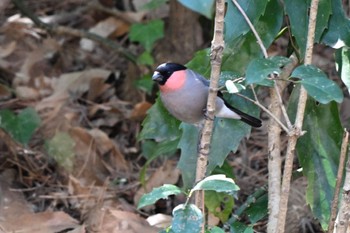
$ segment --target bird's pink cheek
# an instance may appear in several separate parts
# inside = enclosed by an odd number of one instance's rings
[[[163,92],[172,91],[178,90],[183,87],[184,84],[186,79],[186,72],[185,70],[181,70],[173,73],[168,79],[166,83],[162,86],[160,86],[160,88]]]

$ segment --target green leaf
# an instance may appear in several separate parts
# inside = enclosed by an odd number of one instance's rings
[[[35,131],[39,126],[41,122],[40,118],[36,111],[32,108],[28,107],[20,112],[17,116],[11,110],[5,109],[0,111],[0,127],[6,131],[17,141],[23,144],[28,144]]]
[[[195,55],[191,61],[186,64],[187,67],[191,69],[204,76],[209,78],[210,74],[211,67],[210,64],[210,49],[204,49],[196,52]]]
[[[174,185],[168,184],[164,184],[163,186],[156,188],[155,188],[149,193],[145,194],[141,197],[137,208],[139,209],[149,205],[151,205],[158,201],[160,199],[166,199],[171,195],[177,195],[181,193],[182,193],[181,189],[178,187]]]
[[[343,82],[346,86],[348,90],[348,91],[350,95],[350,49],[346,47],[344,47],[341,49],[336,51],[336,60],[338,67],[338,71]]]
[[[227,11],[225,17],[225,42],[233,41],[234,40],[250,31],[250,28],[246,21],[239,10],[237,8],[232,1],[227,1]],[[254,26],[258,20],[265,11],[268,0],[261,0],[257,1],[251,0],[237,0],[238,3],[244,11]]]
[[[259,58],[252,60],[249,64],[247,68],[246,75],[246,83],[247,85],[252,84],[258,84],[268,86],[273,86],[273,81],[267,79],[270,74],[279,74],[281,70],[280,71],[280,66],[275,62],[274,62],[269,59],[262,58]]]
[[[287,13],[290,23],[292,34],[295,38],[300,50],[301,57],[304,57],[305,52],[306,48],[306,42],[308,27],[308,8],[309,6],[308,1],[304,0],[284,0],[286,12]]]
[[[182,130],[182,134],[178,146],[181,150],[181,156],[178,163],[178,168],[181,170],[182,178],[184,185],[185,189],[191,188],[195,180],[196,167],[197,161],[198,138],[199,133],[199,129],[192,125],[183,122],[180,126]]]
[[[161,6],[167,2],[169,1],[167,0],[152,0],[142,6],[141,9],[146,10],[152,10],[157,8]]]
[[[252,226],[249,226],[243,223],[239,222],[234,222],[234,223],[230,225],[230,232],[233,233],[254,233],[254,230]]]
[[[202,0],[198,1],[188,0],[177,0],[186,7],[196,12],[205,16],[209,19],[211,19],[213,18],[214,6],[215,0]]]
[[[226,232],[222,229],[216,226],[212,227],[209,231],[209,233],[224,233]]]
[[[158,97],[155,103],[148,111],[147,116],[142,124],[143,128],[139,136],[139,140],[148,139],[153,139],[158,142],[162,141],[167,140],[173,141],[180,137],[180,133],[179,127],[180,121],[171,116],[169,112],[166,110],[161,101]]]
[[[219,218],[222,223],[223,223],[227,222],[228,218],[231,214],[234,206],[234,199],[232,195],[226,193],[213,191],[206,191],[205,194],[205,205],[210,213],[214,214],[215,216]]]
[[[268,196],[266,195],[264,195],[260,197],[252,204],[245,210],[245,213],[248,217],[251,223],[254,224],[256,223],[268,215]]]
[[[346,15],[344,11],[344,9],[341,0],[333,0],[331,1],[332,7],[332,14],[330,17],[328,24],[328,29],[322,39],[322,40],[325,44],[337,49],[345,46],[350,47],[350,21]]]
[[[318,6],[317,18],[316,25],[315,36],[315,40],[316,42],[320,42],[322,36],[325,31],[328,27],[328,23],[331,15],[332,15],[332,10],[331,1],[329,0],[320,0]]]
[[[197,190],[204,190],[208,191],[209,190],[219,192],[223,192],[232,193],[239,190],[239,188],[235,183],[233,179],[229,178],[228,178],[224,175],[218,174],[216,175],[212,175],[207,177],[200,181],[195,185],[191,191],[191,193]]]
[[[145,74],[147,75],[144,75],[139,79],[135,81],[135,86],[140,89],[144,91],[148,94],[151,94],[152,92],[154,83],[151,78],[150,74]]]
[[[336,83],[331,80],[329,80],[323,71],[314,66],[310,65],[303,65],[296,68],[292,73],[291,77],[297,77],[301,79],[301,83],[306,90],[308,94],[322,104],[326,104],[333,100],[339,103],[343,101],[343,96],[342,92],[340,88]]]
[[[62,167],[64,168],[68,171],[72,171],[74,163],[75,152],[74,151],[75,142],[74,141],[70,136],[70,135],[64,132],[59,132],[55,134],[55,135],[52,139],[47,142],[46,146],[48,154]]]
[[[152,55],[149,51],[145,51],[137,58],[137,62],[140,64],[147,65],[152,65],[154,64],[154,60]]]
[[[173,213],[172,226],[171,230],[175,233],[196,233],[201,231],[201,225],[203,221],[203,216],[200,210],[196,206],[192,204],[186,205],[181,204],[174,208]]]
[[[158,20],[154,20],[150,21],[146,24],[137,23],[132,25],[130,29],[129,39],[134,42],[138,42],[147,50],[145,51],[151,52],[152,49],[155,41],[156,41],[164,36],[164,22],[161,20],[156,19]]]
[[[245,70],[249,62],[253,59],[262,56],[262,53],[260,48],[253,33],[250,30],[244,37],[240,36],[235,39],[230,38],[229,35],[225,34],[225,47],[222,66],[222,71],[230,71],[238,73],[242,76],[245,72]],[[277,0],[270,0],[267,4],[266,10],[256,23],[255,25],[256,29],[262,40],[265,47],[269,47],[270,45],[278,34],[282,25],[283,15],[283,10],[279,1]],[[226,21],[230,26],[232,28],[234,24],[236,27],[237,23],[236,22]],[[228,4],[232,4],[230,0]]]
[[[326,105],[320,105],[315,103],[312,99],[308,99],[304,116],[303,130],[307,132],[297,141],[297,153],[299,161],[303,169],[303,174],[307,177],[308,183],[307,193],[306,197],[307,201],[310,205],[314,215],[320,221],[323,228],[326,230],[330,215],[330,206],[332,202],[338,166],[340,149],[343,131],[339,117],[339,111],[336,103],[332,102]],[[299,96],[299,87],[293,90],[288,109],[288,113],[292,121],[294,120]]]

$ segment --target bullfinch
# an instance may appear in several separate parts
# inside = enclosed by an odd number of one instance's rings
[[[157,67],[152,76],[152,80],[158,83],[160,91],[160,96],[163,103],[167,110],[176,118],[181,121],[192,124],[199,125],[204,120],[209,90],[209,81],[199,74],[188,68],[180,64],[174,63],[163,63]],[[262,124],[261,120],[247,114],[229,105],[222,97],[222,93],[218,92],[218,96],[216,98],[216,106],[215,117],[228,118],[240,120],[254,127],[260,127]]]

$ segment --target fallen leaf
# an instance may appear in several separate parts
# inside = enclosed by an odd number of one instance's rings
[[[3,46],[0,46],[0,58],[4,58],[12,54],[16,48],[17,44],[16,41],[13,41],[8,44]]]

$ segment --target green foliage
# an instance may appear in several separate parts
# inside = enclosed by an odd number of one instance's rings
[[[28,144],[35,131],[39,126],[41,122],[40,118],[36,111],[32,108],[28,107],[28,108],[22,110],[18,115],[14,114],[11,110],[5,109],[0,111],[0,127],[10,134],[14,139],[20,143],[24,144]]]
[[[168,184],[166,184],[158,188],[154,188],[151,192],[146,194],[142,196],[140,200],[137,208],[142,208],[146,206],[154,204],[154,203],[160,199],[165,199],[169,197],[167,196],[173,195],[177,195],[181,193],[182,193],[181,189],[174,185]]]
[[[214,18],[213,17],[214,7],[215,0],[203,0],[199,1],[187,0],[177,0],[186,7],[192,10],[205,16],[210,19]]]
[[[62,167],[66,169],[68,171],[72,171],[74,163],[74,158],[75,154],[74,149],[75,143],[73,139],[67,133],[63,132],[58,132],[52,139],[47,142],[46,146],[48,154]]]
[[[151,94],[153,89],[154,82],[152,81],[150,73],[145,75],[141,76],[140,79],[136,80],[135,82],[135,86],[140,89],[144,91],[148,94]]]
[[[234,197],[231,195],[223,192],[207,191],[205,193],[205,205],[209,212],[213,214],[220,219],[221,222],[226,223],[231,213],[234,206]]]
[[[337,51],[336,54],[336,60],[338,65],[338,69],[340,74],[340,76],[343,82],[346,86],[348,90],[348,91],[350,95],[350,49],[346,47],[343,47],[343,48]]]
[[[343,130],[340,122],[337,104],[333,102],[325,105],[321,104],[316,104],[314,100],[309,99],[306,104],[304,123],[304,129],[307,133],[297,142],[297,152],[300,163],[303,169],[303,173],[307,178],[308,182],[307,195],[307,201],[310,205],[314,214],[320,221],[323,227],[326,228],[329,220],[330,212],[330,205],[332,201],[338,166],[340,149]],[[288,112],[292,120],[297,107],[297,101],[299,94],[299,87],[293,90]]]
[[[151,52],[155,42],[156,41],[164,36],[164,22],[161,20],[152,20],[145,24],[139,23],[133,24],[130,29],[130,33],[129,36],[130,40],[134,42],[138,42],[145,48],[147,52]]]
[[[181,204],[176,207],[175,207],[173,211],[172,228],[171,227],[172,232],[177,233],[193,233],[200,232],[201,230],[201,225],[203,221],[203,217],[202,213],[199,209],[198,207],[193,204]]]
[[[345,46],[350,47],[350,21],[346,15],[345,14],[343,6],[341,0],[333,0],[331,1],[332,11],[332,16],[331,14],[330,19],[328,22],[328,29],[322,39],[322,42],[332,47],[337,49],[342,47]]]
[[[343,96],[342,92],[340,88],[336,83],[331,80],[327,78],[323,71],[314,66],[310,65],[301,65],[295,69],[291,75],[291,77],[296,77],[300,78],[300,82],[307,91],[308,94],[316,100],[321,103],[326,104],[333,100],[339,103],[343,101]]]
[[[159,7],[169,1],[167,0],[152,0],[147,3],[143,5],[142,9],[147,10],[151,10],[155,9]]]

